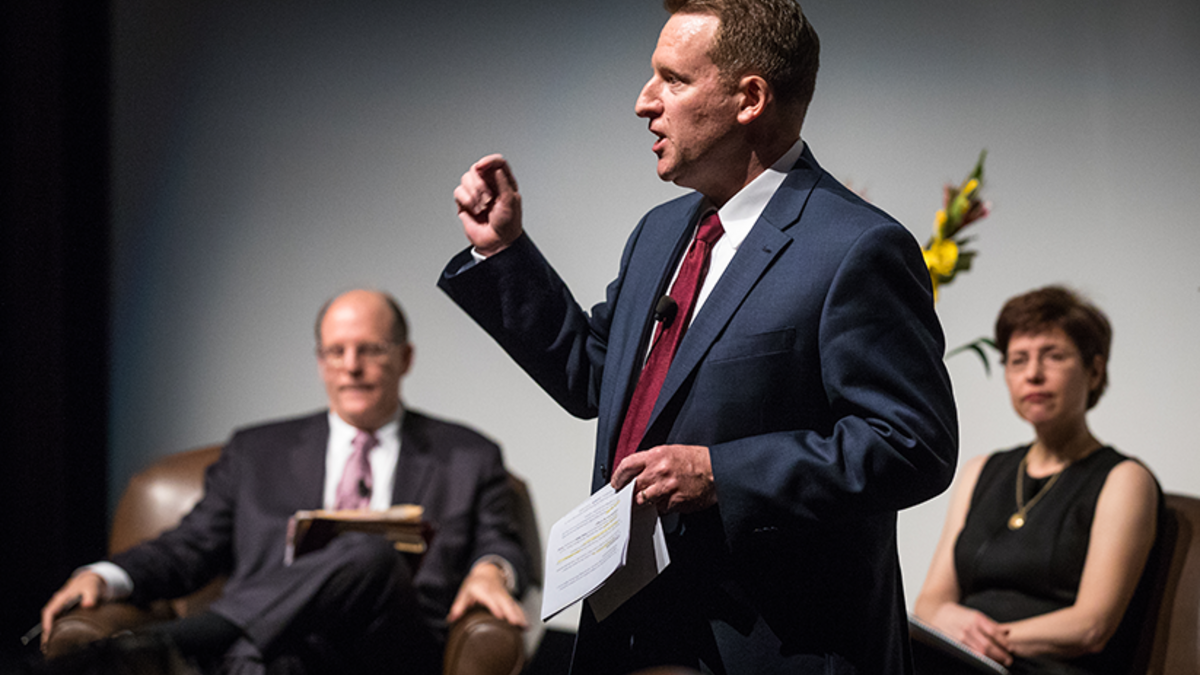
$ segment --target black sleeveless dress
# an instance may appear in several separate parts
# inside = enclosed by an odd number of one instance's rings
[[[1074,604],[1088,548],[1095,509],[1101,489],[1111,469],[1128,457],[1107,446],[1068,466],[1044,495],[1027,511],[1025,526],[1012,531],[1007,522],[1016,510],[1015,483],[1021,460],[1029,449],[1025,446],[994,454],[986,461],[974,490],[966,520],[954,547],[954,561],[962,595],[961,604],[979,610],[997,622],[1008,622],[1048,613]],[[1150,592],[1145,574],[1119,628],[1102,653],[1075,658],[1067,663],[1088,673],[1126,673],[1134,656],[1140,624]],[[1051,478],[1033,480],[1026,473],[1023,495],[1027,504]],[[1162,498],[1159,490],[1159,513],[1161,518]]]

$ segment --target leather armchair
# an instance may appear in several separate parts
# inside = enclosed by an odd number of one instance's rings
[[[174,526],[202,496],[204,471],[219,455],[222,446],[216,445],[166,456],[132,478],[118,505],[112,525],[109,548],[112,554],[125,550]],[[145,609],[125,603],[106,603],[94,608],[75,610],[57,619],[44,648],[47,659],[60,657],[87,643],[149,622],[187,616],[202,611],[219,593],[225,580],[217,579],[192,595],[168,601],[160,601]],[[483,608],[476,608],[453,625],[449,632],[443,671],[444,675],[518,675],[526,663],[526,644],[520,630],[493,616]],[[531,597],[525,603],[527,613],[536,624],[537,608],[534,604],[542,581],[540,539],[529,493],[524,481],[509,474],[515,493],[520,536],[532,562]]]
[[[1165,675],[1179,673],[1200,673],[1200,498],[1168,492],[1165,496],[1166,516],[1163,530],[1158,536],[1163,547],[1157,568],[1151,571],[1155,580],[1155,599],[1157,603],[1145,623],[1139,656],[1131,675]]]

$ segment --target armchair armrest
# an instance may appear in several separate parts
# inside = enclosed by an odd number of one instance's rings
[[[171,619],[174,615],[167,603],[156,603],[147,609],[123,602],[108,602],[89,608],[78,608],[56,619],[47,640],[42,648],[47,659],[59,658],[79,649],[88,643],[112,636],[117,633],[151,623]]]
[[[476,607],[468,612],[450,627],[443,666],[443,675],[518,675],[525,665],[526,657],[521,629],[494,616],[483,607]]]

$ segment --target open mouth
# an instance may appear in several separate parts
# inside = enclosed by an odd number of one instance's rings
[[[656,131],[652,127],[648,130],[657,138],[652,146],[652,149],[656,154],[661,155],[665,146],[666,140],[665,135]]]

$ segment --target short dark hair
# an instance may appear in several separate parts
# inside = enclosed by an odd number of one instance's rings
[[[802,122],[813,96],[819,63],[820,42],[815,30],[795,0],[664,0],[664,7],[672,14],[706,14],[714,16],[720,21],[710,56],[724,78],[731,85],[747,73],[758,73],[769,83],[778,101],[785,107],[794,109]]]
[[[398,345],[402,345],[408,343],[408,326],[405,315],[399,303],[391,294],[381,291],[372,291],[382,297],[391,310],[393,315],[392,336],[392,342]],[[319,349],[322,345],[321,327],[324,318],[331,304],[342,295],[340,294],[325,301],[319,310],[314,327],[315,340]]]
[[[1059,327],[1074,342],[1086,367],[1091,368],[1099,355],[1107,365],[1112,339],[1112,329],[1109,320],[1101,310],[1075,292],[1062,286],[1052,285],[1010,298],[1002,308],[995,325],[995,343],[1001,354],[1002,361],[1006,358],[1009,341],[1015,333],[1038,333]],[[1091,409],[1098,402],[1108,385],[1108,370],[1105,366],[1100,383],[1089,394],[1086,408]]]

